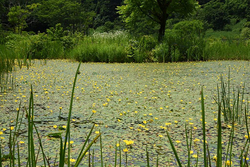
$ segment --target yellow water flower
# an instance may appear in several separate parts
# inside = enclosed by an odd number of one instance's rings
[[[177,140],[176,139],[176,143],[181,143],[181,141]]]
[[[232,161],[227,160],[226,163],[227,167],[228,166],[232,165]]]
[[[126,144],[127,145],[131,145],[135,142],[132,140],[123,140]]]
[[[60,110],[62,110],[62,107],[59,107]]]
[[[165,123],[166,126],[171,125],[171,123]]]
[[[101,133],[99,131],[95,131],[96,135],[97,134]]]
[[[201,140],[196,138],[195,137],[194,142],[197,142]]]
[[[145,124],[148,122],[145,120],[142,122]]]
[[[159,137],[163,137],[163,135],[159,135]]]
[[[2,133],[4,132],[0,131],[0,135],[4,134]]]
[[[96,113],[96,110],[92,110],[93,113]]]
[[[195,154],[191,157],[197,158],[198,156],[199,155]]]
[[[14,130],[14,126],[11,126],[10,129],[13,130]]]
[[[76,162],[76,160],[72,158],[70,158],[70,162]]]
[[[118,143],[115,145],[118,147],[121,145]]]
[[[216,162],[217,160],[217,156],[215,155],[214,154],[213,158]]]
[[[20,141],[19,144],[24,144],[24,141]]]
[[[57,128],[57,125],[54,125],[53,128]]]
[[[70,141],[70,144],[73,144],[74,142],[75,141]]]
[[[126,148],[122,150],[125,152],[128,152],[128,149]]]

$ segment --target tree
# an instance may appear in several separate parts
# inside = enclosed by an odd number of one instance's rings
[[[27,5],[25,10],[20,6],[15,6],[11,7],[9,12],[8,15],[8,21],[12,24],[14,32],[19,33],[25,28],[27,27],[26,18],[30,15],[31,11],[38,7],[41,4],[37,3],[35,4]]]
[[[218,0],[213,0],[204,5],[203,13],[204,15],[204,21],[208,22],[211,25],[209,26],[215,30],[223,30],[223,29],[225,25],[230,23],[230,20],[228,12],[226,9],[226,5]]]
[[[124,22],[129,25],[136,23],[136,21],[142,17],[147,17],[151,21],[155,22],[160,25],[158,26],[160,27],[158,31],[158,41],[162,41],[163,38],[165,33],[166,22],[169,17],[170,16],[175,13],[181,14],[182,15],[186,15],[190,14],[195,11],[195,8],[199,6],[196,0],[124,0],[124,5],[118,7],[118,12],[121,16],[122,17]]]
[[[90,12],[86,12],[84,8],[82,8],[81,4],[75,1],[73,1],[67,0],[69,1],[61,0],[49,0],[47,1],[43,1],[42,5],[39,8],[37,14],[39,20],[49,24],[49,26],[54,27],[56,24],[61,23],[61,25],[65,28],[70,28],[73,32],[77,30],[82,30],[82,29],[86,31],[91,23],[92,23],[93,17],[95,16],[95,12],[91,11]]]

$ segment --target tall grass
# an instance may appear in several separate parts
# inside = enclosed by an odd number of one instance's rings
[[[128,34],[125,32],[119,31],[115,31],[117,32],[103,33],[95,33],[91,36],[85,36],[82,41],[79,42],[76,47],[73,48],[69,54],[71,57],[79,61],[86,62],[126,62],[127,60],[127,54],[125,50],[125,46],[127,45],[128,41]]]
[[[0,45],[0,88],[2,93],[7,87],[8,79],[8,72],[12,71],[15,64],[16,55],[15,54],[12,50],[7,49],[4,45]]]
[[[208,60],[250,60],[250,44],[249,40],[242,39],[238,38],[239,39],[225,38],[226,39],[220,38],[208,38],[206,44],[205,52],[208,58]]]
[[[217,147],[216,166],[218,167],[222,167],[223,163],[225,166],[232,166],[232,156],[234,156],[233,147],[232,148],[234,141],[234,135],[235,117],[232,117],[231,124],[231,130],[229,140],[226,151],[226,157],[222,159],[222,128],[221,124],[222,106],[223,101],[221,99],[220,92],[218,88],[218,115],[217,122],[218,120],[217,131]],[[202,163],[205,167],[207,166],[211,166],[211,159],[208,147],[209,145],[207,141],[206,140],[205,111],[203,89],[202,87],[201,92],[201,98],[202,118],[203,142],[203,152],[204,150]],[[246,136],[247,139],[245,144],[241,152],[241,154],[239,158],[240,162],[240,166],[243,167],[248,166],[248,163],[246,159],[249,149],[249,138],[250,140],[249,134],[250,136],[248,127],[249,125],[247,121],[248,116],[246,110],[247,112],[247,107],[245,107],[245,119],[246,119],[245,123],[247,131],[248,136]],[[171,147],[173,151],[179,167],[183,166],[183,165],[180,160],[179,156],[176,150],[168,131],[166,131]],[[188,151],[191,149],[191,142],[189,145],[188,140],[188,138],[192,139],[192,135],[188,137],[187,132],[188,134],[188,130],[185,128]],[[190,156],[188,152],[188,166],[190,166]],[[233,112],[234,115],[234,109],[232,112]]]

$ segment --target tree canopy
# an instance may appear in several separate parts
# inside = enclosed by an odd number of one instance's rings
[[[139,19],[143,17],[147,17],[150,21],[155,22],[160,25],[158,32],[158,41],[160,41],[163,39],[165,32],[167,18],[168,19],[172,14],[176,13],[187,16],[188,15],[195,11],[196,7],[198,7],[198,4],[196,0],[159,0],[155,1],[149,0],[125,0],[123,5],[119,7],[118,6],[119,13],[122,17],[124,22],[128,25],[130,26],[136,23]]]

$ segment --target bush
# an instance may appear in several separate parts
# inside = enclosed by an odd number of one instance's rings
[[[204,53],[205,47],[205,43],[203,29],[203,24],[202,22],[197,20],[192,20],[194,21],[182,21],[174,25],[173,29],[167,29],[165,33],[165,38],[163,42],[163,43],[156,47],[154,51],[155,56],[157,57],[159,61],[191,61],[204,60],[205,58]],[[160,57],[160,53],[164,53],[164,55]]]
[[[244,38],[250,38],[250,28],[246,27],[242,29],[241,33],[241,37]]]

